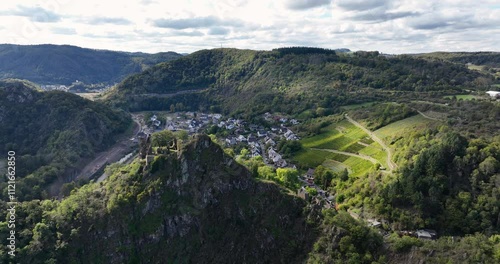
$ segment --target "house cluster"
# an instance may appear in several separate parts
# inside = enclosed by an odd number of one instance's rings
[[[334,198],[329,192],[322,190],[318,188],[317,189],[318,194],[313,197],[310,197],[310,195],[307,191],[306,186],[302,186],[297,192],[297,195],[301,198],[307,201],[311,200],[310,201],[314,204],[317,205],[326,209],[331,209],[335,208]]]
[[[298,191],[298,196],[306,200],[309,200],[309,195],[307,192],[306,187],[315,188],[318,194],[311,198],[311,202],[315,204],[319,205],[324,208],[327,209],[335,208],[335,196],[331,195],[330,193],[326,191],[321,189],[321,188],[314,184],[314,174],[315,170],[310,167],[304,175],[300,176],[299,180],[304,184]]]
[[[182,130],[186,131],[191,134],[200,132],[204,129],[211,124],[218,124],[222,116],[221,114],[211,114],[192,112],[187,112],[183,113],[177,113],[169,115],[165,118],[160,118],[156,115],[152,116],[149,121],[149,128],[153,130],[153,131],[162,130],[178,131]]]
[[[273,116],[268,113],[264,114],[264,118],[273,121],[274,126],[267,128],[254,124],[250,124],[243,120],[232,118],[223,118],[221,114],[210,114],[195,112],[181,112],[173,114],[169,114],[165,118],[161,118],[155,114],[147,120],[147,125],[144,131],[147,135],[155,131],[166,129],[172,131],[184,130],[190,133],[200,133],[210,125],[214,125],[227,131],[229,135],[221,140],[228,146],[234,146],[238,144],[246,145],[252,157],[261,156],[266,163],[271,164],[277,167],[286,167],[289,165],[278,152],[276,148],[278,140],[298,140],[299,138],[292,130],[287,127],[289,125],[298,124],[297,120],[279,116]]]
[[[267,112],[263,115],[264,119],[268,122],[272,122],[279,123],[286,125],[297,125],[300,123],[295,119],[290,119],[286,117],[279,115],[274,115],[268,112]]]
[[[262,156],[265,162],[281,168],[289,166],[285,159],[280,155],[276,149],[277,142],[280,140],[297,140],[300,138],[295,133],[283,124],[269,128],[265,128],[254,124],[247,124],[245,121],[228,119],[223,125],[219,124],[219,127],[225,126],[226,129],[231,130],[233,135],[226,138],[225,141],[228,146],[237,145],[235,144],[242,143],[247,144],[252,157]]]
[[[152,126],[155,126],[153,127],[159,128],[161,126],[161,122],[156,115],[153,115],[150,119]]]
[[[275,164],[275,166],[280,167],[285,167],[288,165],[286,161],[282,158],[282,156],[278,153],[271,147],[268,150],[268,152],[269,162]]]
[[[60,91],[66,91],[66,93],[69,89],[70,88],[65,85],[42,85],[40,86],[42,90],[47,91],[57,90]]]

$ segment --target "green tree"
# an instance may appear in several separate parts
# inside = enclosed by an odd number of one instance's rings
[[[271,180],[276,180],[276,174],[273,168],[269,166],[262,166],[258,168],[258,173],[259,177],[264,179]]]
[[[286,187],[293,189],[294,189],[298,186],[299,182],[298,177],[298,172],[296,169],[286,168],[278,168],[276,171],[277,177],[279,181],[283,183]]]
[[[174,135],[171,131],[165,130],[163,131],[157,132],[152,134],[152,145],[157,147],[168,146],[169,143],[174,139]]]
[[[324,189],[327,189],[331,184],[331,182],[334,177],[334,175],[332,171],[325,167],[321,165],[320,165],[315,169],[314,176],[314,183],[320,186]]]

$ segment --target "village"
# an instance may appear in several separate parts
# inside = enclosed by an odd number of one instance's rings
[[[233,147],[239,144],[240,146],[248,149],[252,157],[261,156],[265,163],[276,168],[283,168],[288,167],[295,168],[295,166],[288,163],[278,152],[276,148],[278,141],[283,140],[298,140],[299,138],[289,127],[300,123],[295,119],[291,119],[278,115],[273,115],[266,113],[262,116],[267,122],[274,121],[276,125],[269,128],[259,125],[251,124],[241,119],[229,118],[225,118],[220,114],[211,114],[196,112],[178,112],[162,115],[161,117],[155,113],[150,116],[142,116],[138,118],[144,120],[141,124],[142,128],[137,137],[143,137],[148,134],[162,130],[179,131],[183,130],[191,134],[205,132],[210,129],[217,131],[220,136],[218,140],[223,143],[227,147]]]
[[[164,130],[175,131],[185,131],[191,134],[206,132],[210,133],[217,132],[219,142],[230,148],[237,146],[248,149],[250,157],[261,157],[265,164],[277,168],[297,168],[294,164],[286,161],[276,148],[278,142],[282,140],[293,141],[300,139],[292,130],[294,126],[300,124],[298,120],[277,114],[266,113],[261,117],[272,126],[268,127],[249,123],[241,119],[227,118],[220,114],[216,113],[186,112],[177,112],[165,114],[156,113],[135,115],[134,119],[141,124],[140,132],[137,134],[137,138],[146,137],[152,133]],[[314,169],[309,168],[304,174],[298,177],[302,186],[297,192],[297,196],[320,208],[329,209],[337,209],[334,195],[322,189],[314,183]],[[378,220],[353,211],[348,209],[349,214],[356,219],[365,221],[368,226],[378,229],[381,234],[388,235],[387,228],[389,224],[385,219]],[[394,230],[399,236],[408,235],[423,239],[437,239],[437,233],[433,230],[423,229],[412,231]],[[311,196],[309,189],[314,189],[316,194]]]

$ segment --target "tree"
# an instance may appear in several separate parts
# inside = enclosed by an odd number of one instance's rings
[[[327,189],[331,184],[331,182],[334,176],[333,172],[325,167],[321,165],[320,165],[315,169],[314,176],[314,183],[320,186],[324,189]]]
[[[274,180],[276,179],[276,175],[272,167],[268,166],[263,166],[258,168],[258,173],[259,177],[265,179],[270,180]]]
[[[283,183],[286,187],[294,189],[298,184],[298,172],[296,169],[286,168],[278,168],[276,171],[277,177],[279,181]]]
[[[181,140],[186,141],[188,140],[188,136],[189,136],[187,131],[183,130],[180,130],[173,133],[173,134],[176,138]]]
[[[345,169],[340,173],[339,177],[341,181],[347,181],[348,179],[349,174],[347,169]]]
[[[312,197],[317,195],[318,193],[316,189],[311,187],[306,187],[305,189],[310,196]]]
[[[171,131],[165,130],[163,131],[157,132],[152,134],[152,145],[157,147],[168,146],[169,143],[174,139],[174,135]]]

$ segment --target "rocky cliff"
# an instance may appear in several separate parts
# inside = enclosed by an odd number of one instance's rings
[[[245,168],[237,163],[206,136],[197,136],[179,151],[156,156],[149,164],[139,160],[126,167],[116,168],[112,176],[103,183],[86,185],[52,208],[40,221],[50,230],[36,248],[38,236],[33,235],[32,239],[26,246],[22,260],[36,262],[51,259],[63,263],[297,263],[304,261],[315,238],[314,228],[307,225],[303,213],[304,202],[274,184],[255,181]]]

